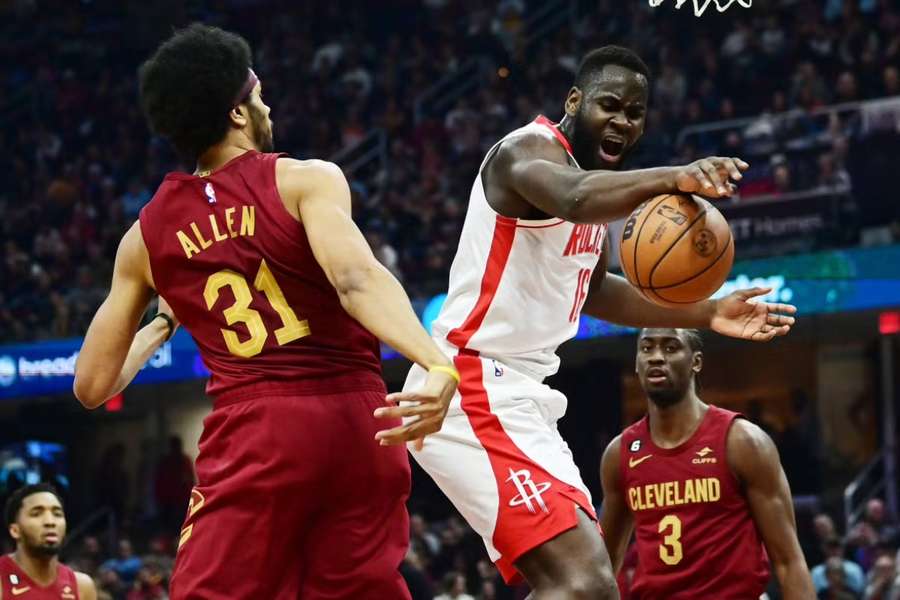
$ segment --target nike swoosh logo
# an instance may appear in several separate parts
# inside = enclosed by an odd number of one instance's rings
[[[654,455],[650,454],[639,458],[638,459],[632,458],[629,459],[629,467],[633,468],[645,461]]]
[[[24,586],[26,587],[17,588],[13,587],[11,590],[13,596],[17,596],[22,594],[30,590],[30,586]]]

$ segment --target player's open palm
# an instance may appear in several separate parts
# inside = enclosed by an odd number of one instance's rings
[[[730,196],[735,190],[735,186],[730,182],[742,180],[742,172],[749,168],[749,164],[739,158],[723,157],[708,157],[693,162],[683,167],[676,178],[676,184],[680,192],[689,193],[694,193],[711,198],[718,198]]]
[[[716,301],[716,306],[709,328],[723,335],[756,341],[768,341],[777,336],[787,335],[795,321],[794,315],[797,309],[793,305],[781,303],[757,302],[752,299],[772,292],[770,288],[756,288],[739,290]]]
[[[379,418],[403,418],[403,425],[392,429],[379,431],[375,437],[383,445],[396,445],[412,441],[416,450],[422,450],[425,436],[440,430],[451,400],[457,388],[457,380],[447,372],[434,370],[428,372],[425,383],[417,390],[389,394],[386,398],[387,402],[397,406],[376,409],[375,416]]]

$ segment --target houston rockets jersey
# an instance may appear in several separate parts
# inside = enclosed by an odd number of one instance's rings
[[[627,503],[634,517],[638,556],[631,597],[640,600],[742,600],[757,599],[764,591],[769,579],[768,559],[747,503],[727,461],[726,442],[729,429],[738,414],[711,405],[696,432],[679,447],[668,449],[659,448],[652,441],[647,416],[625,430],[621,437],[621,480]]]
[[[602,251],[607,229],[607,224],[576,224],[559,218],[529,220],[505,217],[495,212],[488,203],[482,179],[486,158],[475,178],[457,253],[451,266],[448,296],[432,328],[433,335],[460,349],[475,351],[488,358],[497,358],[538,379],[555,373],[560,363],[556,353],[558,345],[576,335],[582,307],[587,297],[589,283]],[[487,153],[488,158],[505,141],[520,135],[537,133],[564,147],[573,165],[577,166],[568,141],[548,119],[539,116],[535,121],[507,135]]]
[[[57,566],[57,575],[54,582],[46,586],[41,586],[34,582],[15,561],[10,555],[0,556],[0,595],[3,599],[30,600],[78,600],[79,595],[75,571],[59,562]]]
[[[155,286],[193,337],[211,374],[206,391],[215,396],[255,383],[266,382],[270,392],[279,387],[291,392],[346,391],[336,388],[338,378],[360,388],[382,389],[379,343],[375,338],[347,313],[312,252],[304,228],[284,207],[276,186],[275,167],[279,155],[248,151],[205,177],[170,172],[151,201],[140,213],[140,227],[148,252]]]

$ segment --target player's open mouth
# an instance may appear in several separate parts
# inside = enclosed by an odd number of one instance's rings
[[[614,163],[619,161],[625,148],[625,140],[617,136],[606,136],[601,141],[599,151],[600,156],[605,162]]]

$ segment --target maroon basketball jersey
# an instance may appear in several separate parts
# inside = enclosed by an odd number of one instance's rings
[[[77,600],[79,596],[75,572],[70,568],[60,563],[57,567],[57,575],[54,582],[46,586],[41,586],[34,582],[19,566],[10,555],[5,555],[0,558],[0,591],[3,599],[32,600]]]
[[[625,430],[621,438],[621,471],[626,500],[634,516],[638,558],[631,597],[640,600],[694,600],[702,598],[721,600],[755,600],[763,593],[769,578],[768,560],[762,542],[739,484],[729,467],[726,455],[727,432],[738,413],[710,406],[695,434],[677,448],[668,449],[659,448],[652,442],[647,416]]]
[[[303,226],[285,209],[276,187],[275,168],[279,155],[247,151],[205,178],[183,173],[168,173],[154,197],[140,212],[140,225],[156,287],[196,342],[211,374],[206,392],[218,396],[264,381],[268,392],[312,393],[358,389],[383,390],[378,340],[343,310],[338,296],[314,257]]]

